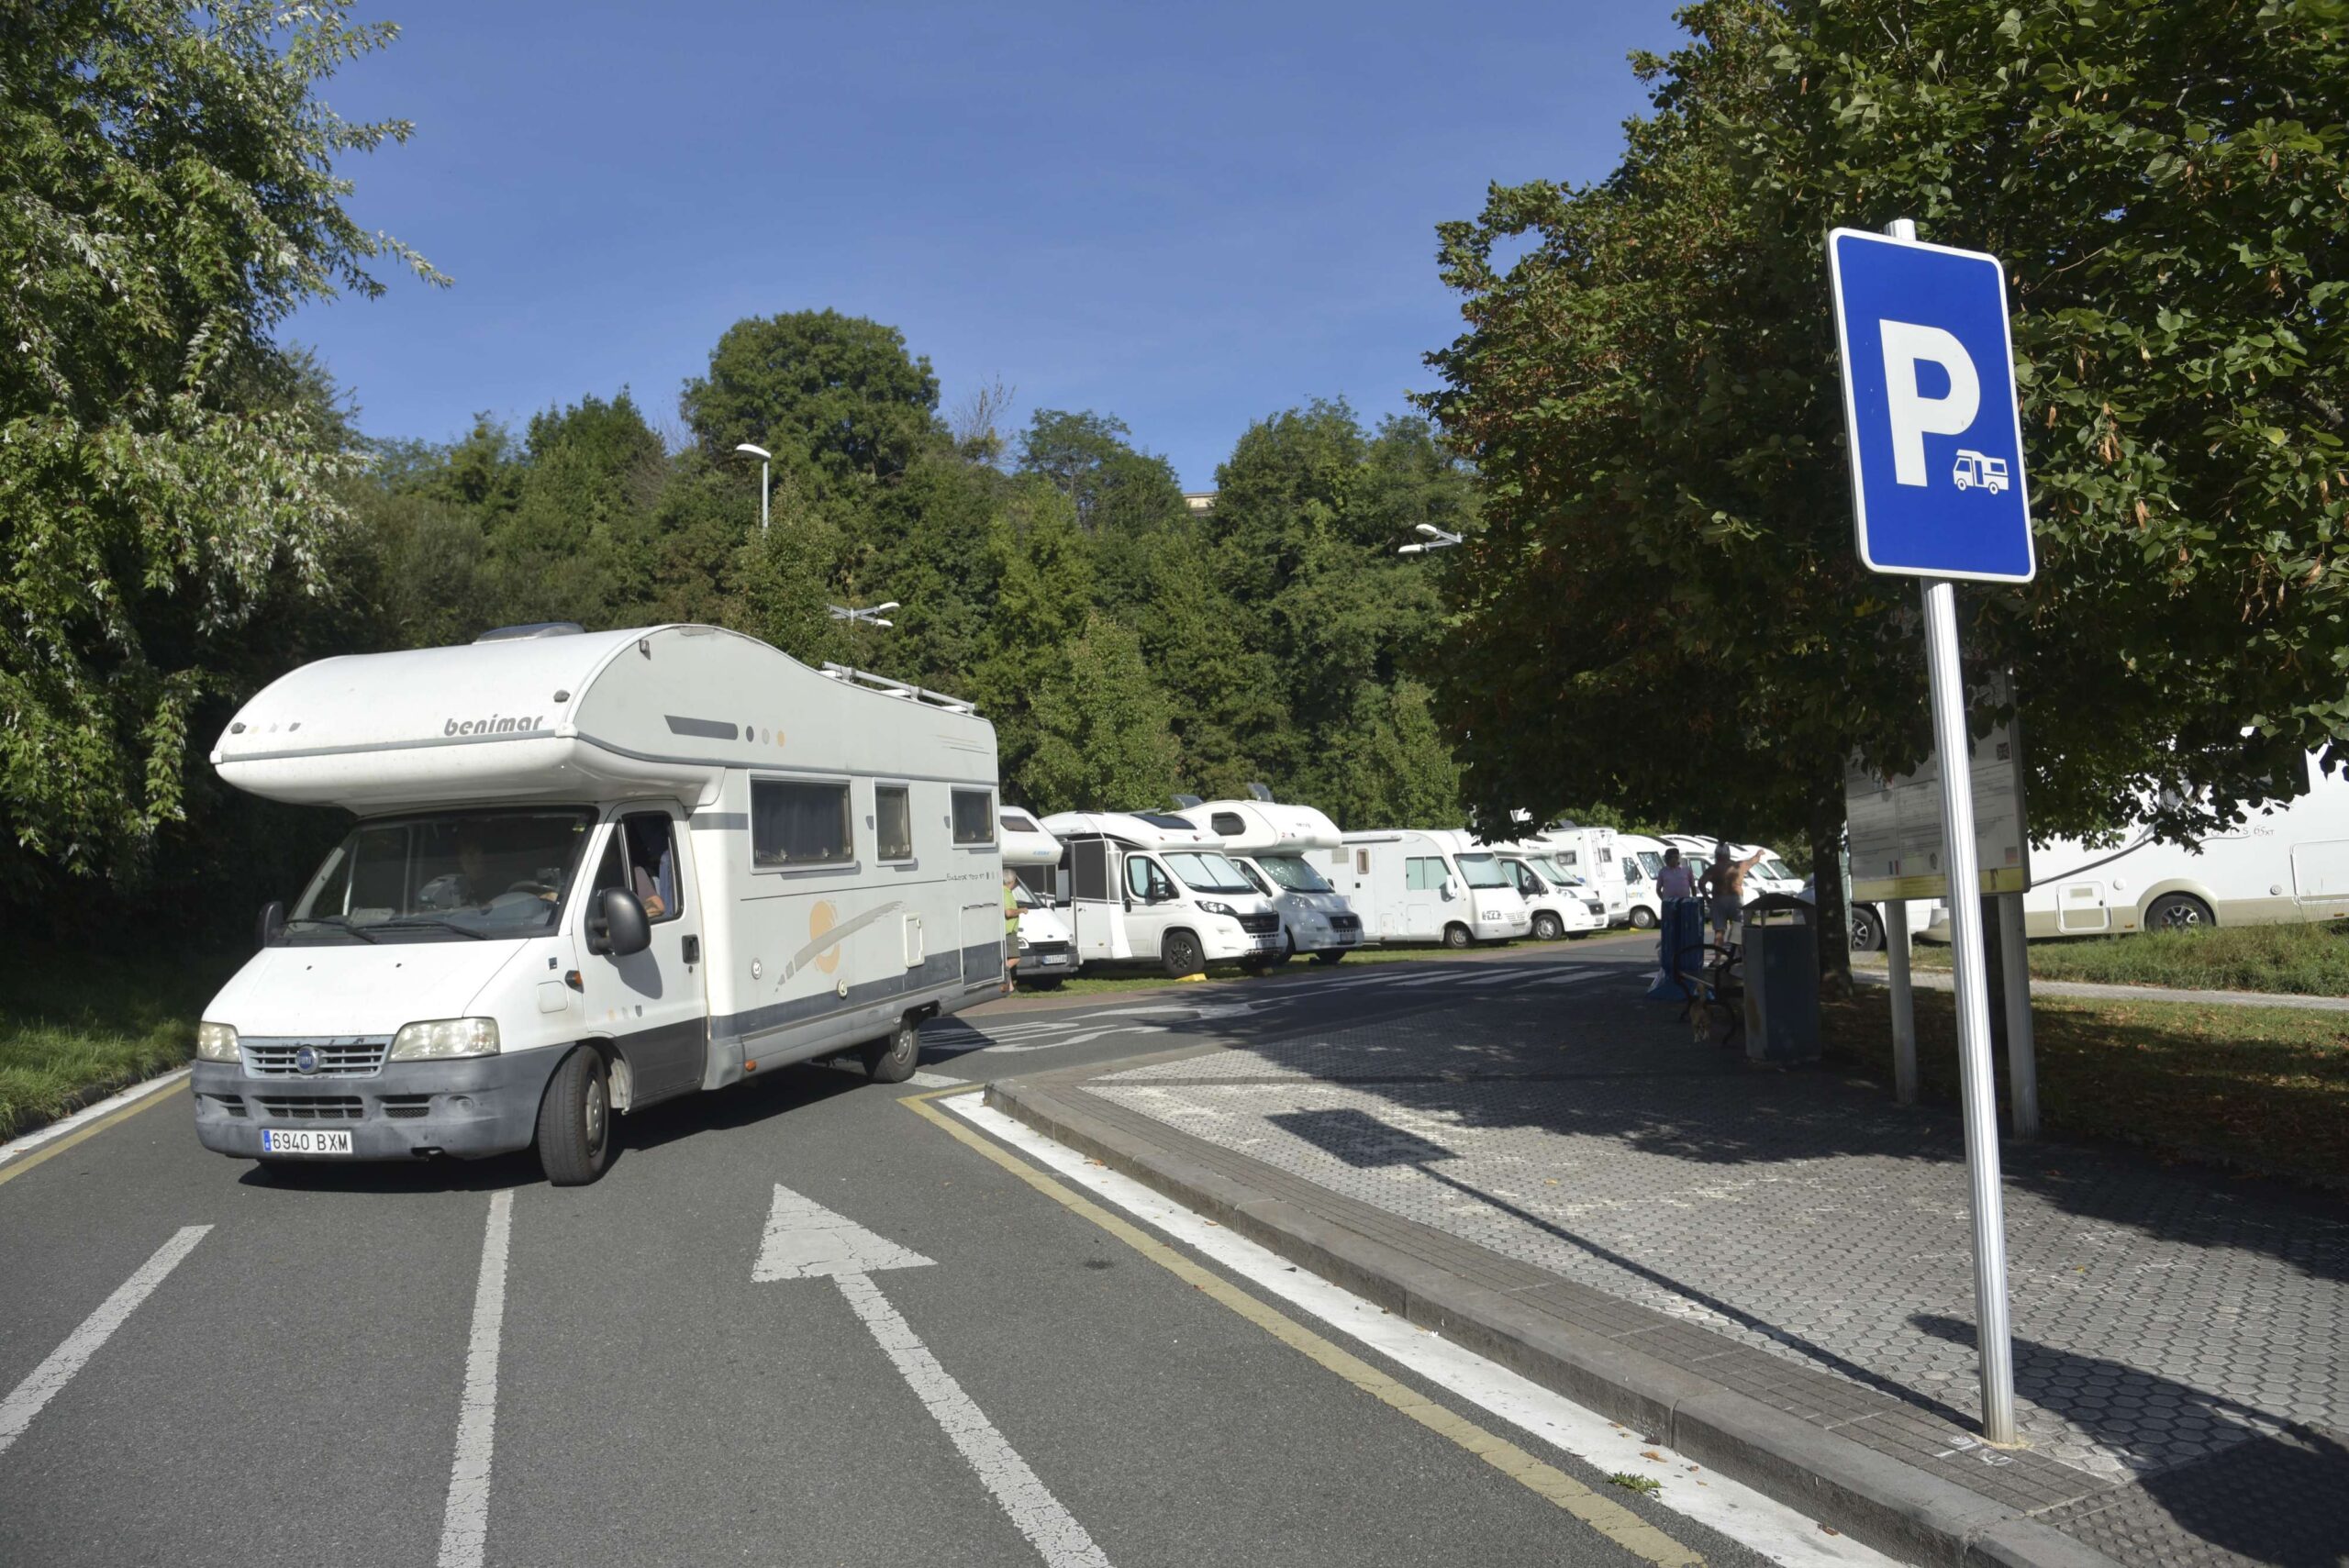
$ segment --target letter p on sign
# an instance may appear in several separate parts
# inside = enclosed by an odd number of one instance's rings
[[[1856,542],[1864,564],[1876,573],[2027,583],[2035,573],[2002,269],[1996,257],[1839,228],[1829,237],[1853,485]]]

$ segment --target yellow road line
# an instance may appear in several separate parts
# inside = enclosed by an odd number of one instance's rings
[[[38,1151],[0,1168],[1,1185],[86,1140],[161,1103],[179,1100],[179,1096],[170,1090],[160,1090],[116,1111]]]
[[[1662,1568],[1702,1564],[1702,1557],[1628,1509],[1509,1441],[1475,1425],[1336,1345],[1118,1216],[927,1102],[935,1098],[980,1091],[985,1085],[969,1085],[904,1097],[900,1102],[1045,1195],[1104,1229],[1181,1279],[1370,1396],[1469,1451],[1629,1551]]]

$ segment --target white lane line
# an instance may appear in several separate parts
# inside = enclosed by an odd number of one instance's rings
[[[936,1088],[959,1086],[965,1083],[964,1079],[923,1070],[916,1072],[908,1081],[919,1086]]]
[[[0,1146],[0,1164],[27,1153],[127,1106],[187,1080],[191,1069],[183,1067],[128,1088]]]
[[[1842,1535],[1827,1536],[1817,1521],[1716,1472],[1699,1470],[1675,1451],[1644,1440],[1637,1433],[1390,1314],[1208,1221],[1118,1173],[1088,1165],[1084,1158],[1000,1112],[985,1107],[976,1095],[941,1100],[938,1104],[1074,1184],[1124,1210],[1268,1295],[1315,1317],[1428,1381],[1607,1473],[1628,1473],[1651,1477],[1662,1485],[1656,1499],[1682,1515],[1738,1540],[1769,1560],[1794,1568],[1895,1568],[1896,1562]]]
[[[1110,1568],[1106,1555],[944,1369],[868,1275],[857,1272],[834,1274],[836,1285],[930,1414],[1024,1537],[1030,1540],[1049,1568]]]
[[[182,1227],[92,1313],[0,1403],[0,1452],[5,1452],[39,1412],[210,1230],[209,1224]]]
[[[480,1262],[459,1422],[438,1557],[439,1568],[480,1568],[484,1557],[500,1342],[510,1240],[512,1192],[501,1191],[492,1195]]]

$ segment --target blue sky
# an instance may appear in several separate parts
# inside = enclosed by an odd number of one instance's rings
[[[412,140],[348,162],[356,218],[410,242],[455,280],[445,292],[400,277],[379,301],[346,299],[299,313],[286,334],[320,350],[376,436],[451,439],[481,409],[509,418],[628,384],[655,422],[675,423],[675,395],[727,325],[742,317],[826,306],[896,325],[937,370],[948,410],[991,380],[1012,388],[1018,421],[1038,406],[1110,412],[1200,489],[1250,421],[1317,396],[1344,396],[1373,419],[1431,382],[1419,356],[1456,334],[1456,306],[1434,276],[1432,225],[1477,212],[1487,182],[1601,177],[1619,156],[1621,119],[1645,106],[1625,54],[1677,43],[1667,4],[1002,6],[545,5],[417,2],[384,9],[404,36],[324,84],[323,96],[348,118],[412,118]]]

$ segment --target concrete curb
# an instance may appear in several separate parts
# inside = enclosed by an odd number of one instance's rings
[[[1486,1287],[1097,1118],[1068,1088],[1087,1072],[990,1084],[986,1103],[1387,1310],[1643,1433],[1902,1561],[1956,1568],[2121,1568],[2113,1560],[2000,1503],[1623,1344],[1540,1312],[1512,1295]]]

